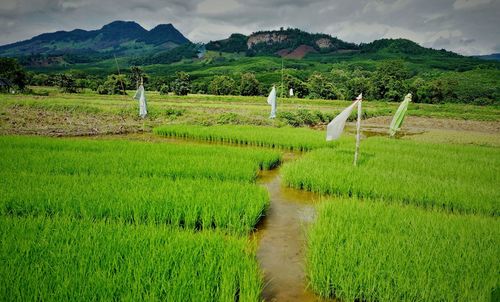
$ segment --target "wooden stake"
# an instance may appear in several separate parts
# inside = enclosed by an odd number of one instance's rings
[[[121,81],[121,76],[119,67],[117,59],[115,55],[114,56],[114,57],[118,73],[118,74],[120,77],[120,81],[123,94],[126,94],[125,91],[124,85],[122,79]]]
[[[362,99],[358,101],[357,116],[357,123],[356,127],[357,127],[356,141],[356,145],[354,159],[354,166],[358,165],[357,164],[358,156],[359,152],[360,140],[360,135],[361,121]]]
[[[281,98],[283,98],[284,88],[284,60],[282,56],[282,62],[281,79]]]

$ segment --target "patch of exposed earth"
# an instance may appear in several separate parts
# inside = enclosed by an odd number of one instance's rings
[[[9,108],[4,110],[0,115],[0,134],[18,134],[35,135],[58,136],[85,136],[92,135],[113,134],[136,133],[150,130],[149,126],[144,124],[140,119],[136,119],[126,116],[122,116],[114,114],[92,114],[71,112],[51,111],[27,108],[19,107],[21,108]]]
[[[402,129],[407,131],[410,130],[417,132],[421,132],[429,130],[444,130],[463,131],[482,132],[496,134],[500,134],[500,122],[496,121],[478,121],[468,120],[446,119],[437,118],[417,117],[409,116],[405,118]],[[368,119],[362,122],[363,128],[375,128],[373,129],[382,128],[386,132],[392,119],[392,116],[381,116]]]
[[[82,112],[56,111],[23,107],[7,107],[0,112],[0,134],[22,134],[56,136],[81,136],[138,133],[151,131],[153,127],[170,122],[168,118],[158,118],[143,120],[134,116],[109,113],[103,113],[95,114]],[[420,134],[439,131],[459,135],[463,132],[463,137],[478,134],[485,136],[491,136],[500,137],[500,121],[483,121],[448,119],[409,116],[405,120],[401,131],[406,135]],[[381,116],[372,118],[362,121],[363,131],[375,135],[386,135],[392,116]],[[249,119],[243,123],[257,124],[261,125],[262,121]],[[347,123],[347,131],[353,132],[355,122]],[[316,125],[315,129],[323,131],[327,125]],[[185,120],[191,123],[197,124],[197,120]],[[206,116],[209,112],[205,112]]]

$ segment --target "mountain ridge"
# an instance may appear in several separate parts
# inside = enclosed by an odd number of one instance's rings
[[[191,42],[170,23],[158,25],[151,30],[147,30],[137,23],[133,21],[125,21],[117,20],[103,26],[99,29],[93,30],[76,29],[69,31],[58,31],[50,33],[44,33],[29,39],[0,46],[0,56],[18,56],[38,54],[55,55],[63,53],[76,53],[95,52],[100,53],[111,52],[119,54],[129,54],[140,48],[151,50],[155,48],[162,49],[168,49]],[[144,45],[131,45],[135,42],[141,43]]]
[[[440,56],[463,57],[462,55],[444,49],[438,50],[424,47],[415,42],[408,39],[400,38],[393,39],[387,38],[378,39],[368,43],[362,43],[358,44],[344,41],[328,34],[320,33],[309,33],[295,28],[281,29],[280,30],[258,31],[247,36],[242,34],[236,33],[231,34],[228,38],[219,40],[211,41],[206,44],[207,50],[234,53],[244,53],[248,56],[261,55],[276,55],[287,58],[301,58],[311,53],[315,54],[342,53],[384,53],[408,55],[431,55]]]
[[[228,53],[228,58],[235,58],[259,56],[283,57],[289,59],[309,59],[325,63],[358,59],[369,60],[400,59],[418,62],[423,60],[432,61],[432,65],[443,67],[443,59],[463,61],[464,56],[443,49],[439,50],[424,47],[408,39],[380,39],[367,43],[350,43],[328,34],[320,33],[311,33],[295,28],[291,28],[275,30],[257,31],[249,35],[233,33],[228,38],[209,42],[205,44],[193,44],[170,23],[160,24],[148,31],[134,21],[114,21],[95,30],[76,29],[71,31],[60,31],[38,35],[31,39],[0,46],[0,56],[15,57],[25,66],[42,66],[96,63],[116,57],[123,57],[128,64],[139,65],[169,64],[183,60],[202,60],[208,51],[209,56],[207,62],[214,60],[221,62],[225,59],[220,54],[218,59],[215,54]],[[467,69],[473,62],[469,60],[462,69]]]

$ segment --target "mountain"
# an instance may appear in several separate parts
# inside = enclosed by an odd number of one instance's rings
[[[224,52],[245,52],[248,56],[259,55],[277,55],[290,58],[302,58],[308,53],[312,52],[319,53],[327,53],[337,51],[358,51],[359,47],[355,44],[346,42],[326,34],[319,33],[315,34],[292,28],[284,29],[272,31],[260,31],[247,36],[240,34],[233,34],[227,39],[216,41],[211,41],[206,45],[206,49],[209,50]]]
[[[0,46],[0,56],[12,56],[16,57],[40,55],[85,54],[104,54],[127,55],[146,51],[172,49],[177,46],[189,43],[189,40],[185,37],[171,24],[161,24],[149,31],[145,29],[137,23],[130,21],[115,21],[103,26],[101,29],[88,31],[80,29],[76,29],[71,31],[60,31],[42,34],[31,39],[2,46]]]
[[[487,60],[491,60],[500,61],[500,53],[492,53],[494,54],[486,55],[482,55],[474,56],[474,57]]]
[[[206,49],[219,52],[240,53],[244,53],[248,56],[276,55],[287,58],[299,59],[306,56],[325,57],[324,55],[351,56],[362,55],[366,56],[375,55],[379,58],[385,57],[410,56],[457,57],[463,57],[455,53],[444,50],[437,50],[423,47],[413,41],[405,39],[381,39],[368,43],[357,44],[346,42],[326,34],[318,33],[314,34],[305,32],[298,29],[290,29],[284,29],[272,31],[260,31],[247,36],[240,34],[233,34],[226,39],[215,41],[211,41],[206,45]]]
[[[432,55],[455,57],[462,57],[454,52],[443,50],[445,49],[438,50],[430,48],[425,48],[414,42],[410,40],[406,39],[398,38],[400,39],[382,39],[376,40],[370,43],[360,45],[361,53],[395,54],[406,55],[421,55],[434,56]]]
[[[210,42],[205,45],[192,43],[171,24],[161,24],[148,31],[135,22],[115,21],[97,30],[85,30],[61,31],[39,35],[29,40],[18,42],[0,47],[0,56],[16,57],[21,64],[32,69],[61,70],[72,68],[93,68],[100,69],[104,66],[115,68],[113,57],[120,57],[122,62],[130,66],[164,65],[164,68],[171,63],[183,61],[190,62],[189,70],[197,69],[200,65],[236,65],[252,61],[251,57],[280,57],[297,60],[305,61],[303,68],[311,62],[322,64],[347,63],[370,65],[374,68],[374,61],[398,59],[427,70],[434,69],[457,71],[471,70],[479,64],[495,65],[496,61],[486,61],[471,57],[465,57],[443,49],[439,50],[423,47],[412,41],[405,39],[381,39],[368,43],[357,44],[348,42],[324,33],[311,33],[292,28],[256,32],[249,35],[235,33],[224,39]],[[88,64],[85,66],[76,66],[76,64]]]

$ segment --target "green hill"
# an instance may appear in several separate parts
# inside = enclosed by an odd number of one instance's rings
[[[110,55],[129,55],[160,50],[171,49],[190,42],[171,24],[162,24],[149,31],[145,29],[135,22],[127,21],[115,21],[103,26],[101,29],[88,31],[80,29],[76,29],[71,31],[60,31],[52,33],[45,33],[28,40],[18,42],[11,44],[0,46],[0,56],[41,58],[41,56],[51,57],[62,56],[68,54],[84,56],[90,61],[98,61]]]

